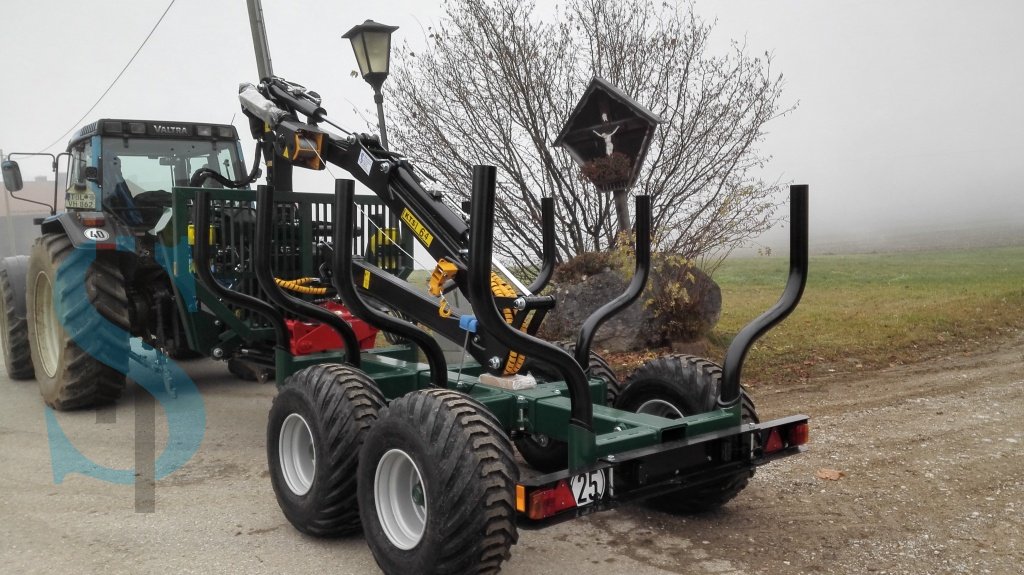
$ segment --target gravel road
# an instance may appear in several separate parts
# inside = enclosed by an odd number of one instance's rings
[[[761,386],[752,391],[763,419],[801,412],[812,415],[811,451],[762,468],[742,496],[720,511],[702,516],[675,517],[640,507],[628,507],[541,531],[523,532],[503,574],[650,574],[927,573],[1024,574],[1024,334],[983,355],[957,356],[865,374],[819,378],[784,387]],[[266,469],[264,448],[265,418],[274,393],[273,386],[239,382],[220,365],[200,360],[186,364],[206,403],[207,429],[200,451],[186,466],[156,484],[156,512],[136,513],[134,486],[110,484],[76,474],[54,484],[44,410],[34,382],[0,381],[0,573],[303,573],[361,574],[378,572],[361,536],[323,542],[301,535],[289,526],[276,505]],[[98,464],[119,469],[133,466],[134,408],[129,394],[117,407],[55,416],[78,449]],[[167,431],[157,410],[157,453],[165,446]]]

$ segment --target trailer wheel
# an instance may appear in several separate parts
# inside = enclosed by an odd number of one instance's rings
[[[338,364],[319,364],[302,370],[290,376],[273,402],[268,419],[267,443],[268,461],[273,487],[278,503],[289,522],[301,532],[318,537],[329,537],[358,532],[360,523],[357,505],[356,476],[360,446],[385,403],[384,397],[366,374],[350,366]]]
[[[15,380],[31,379],[34,375],[29,342],[25,300],[25,284],[28,261],[28,256],[15,256],[0,260],[0,338],[2,342],[3,356],[8,376]]]
[[[568,447],[566,442],[554,439],[539,434],[526,436],[516,440],[515,445],[526,462],[536,470],[546,473],[566,469],[568,460]],[[622,390],[617,375],[604,358],[592,350],[586,374],[590,377],[603,379],[606,385],[606,405],[612,406]],[[547,379],[557,379],[556,372],[553,368],[527,358],[522,372],[530,371]],[[563,343],[556,343],[572,355],[575,350],[575,344]]]
[[[385,574],[496,574],[517,540],[514,490],[518,475],[509,440],[495,418],[479,403],[461,394],[445,389],[428,389],[407,394],[391,403],[370,431],[363,446],[359,467],[359,504],[365,537],[377,563]]]
[[[640,367],[629,377],[615,407],[623,410],[675,419],[715,410],[721,382],[722,370],[717,364],[699,357],[684,355],[676,355],[651,360]],[[709,511],[720,507],[738,495],[747,485],[754,472],[751,468],[687,491],[671,493],[648,500],[652,507],[674,513],[692,513]],[[741,389],[741,413],[744,424],[759,422],[754,405],[745,389]]]
[[[128,371],[129,329],[128,305],[124,279],[113,253],[97,252],[85,271],[84,293],[76,292],[84,287],[72,285],[75,280],[61,278],[85,263],[86,252],[75,249],[64,234],[46,234],[37,240],[32,249],[27,276],[27,321],[33,367],[45,403],[57,410],[71,410],[115,402],[125,385],[125,375]],[[103,361],[91,356],[75,342],[68,329],[74,333],[86,334],[90,341],[106,352]],[[59,317],[58,310],[63,310],[63,318]]]

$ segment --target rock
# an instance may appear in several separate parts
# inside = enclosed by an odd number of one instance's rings
[[[717,284],[700,270],[682,258],[656,255],[644,294],[628,308],[601,326],[594,339],[594,347],[614,352],[636,351],[670,344],[694,355],[706,355],[707,345],[705,337],[718,322],[721,312],[721,291]],[[557,282],[547,291],[558,299],[558,306],[547,315],[541,331],[541,336],[553,341],[575,341],[583,322],[596,310],[622,293],[631,279],[628,275],[604,265],[600,254],[583,254],[578,263],[570,262],[564,266],[572,272],[555,275]]]

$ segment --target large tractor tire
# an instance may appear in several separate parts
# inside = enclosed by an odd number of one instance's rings
[[[497,573],[518,538],[515,517],[515,487],[518,477],[511,444],[495,418],[479,403],[457,392],[441,389],[414,391],[392,402],[368,435],[361,451],[359,470],[359,503],[365,537],[379,567],[388,575],[456,575]]]
[[[717,408],[717,400],[721,384],[722,370],[720,366],[703,358],[685,355],[675,355],[652,360],[639,367],[627,380],[624,388],[614,407],[627,411],[675,419],[711,411]],[[648,500],[652,507],[674,513],[698,513],[717,509],[738,495],[747,485],[754,472],[751,468],[686,491],[666,494]],[[745,390],[741,390],[741,410],[743,423],[755,423],[759,421],[752,401]]]
[[[332,537],[358,532],[360,527],[357,497],[357,472],[360,449],[365,437],[385,403],[384,397],[366,374],[350,366],[338,364],[319,364],[299,371],[288,378],[270,409],[267,436],[267,450],[273,488],[282,511],[295,528],[304,533],[320,537]]]
[[[124,387],[129,360],[129,319],[125,282],[114,253],[77,251],[64,234],[46,234],[37,240],[32,249],[27,276],[27,319],[32,361],[42,396],[46,404],[57,410],[70,410],[102,405],[116,401]],[[102,361],[87,353],[75,340],[76,336],[93,349],[102,350]],[[78,266],[85,266],[84,286],[71,276]],[[86,265],[85,257],[96,257]]]
[[[568,462],[568,445],[564,442],[538,434],[525,436],[515,441],[516,446],[525,461],[533,468],[545,473],[566,469]],[[617,376],[605,359],[595,352],[591,351],[586,373],[589,378],[601,378],[606,383],[606,405],[612,406],[622,390]],[[557,370],[528,358],[521,372],[529,372],[547,379],[558,379]],[[562,343],[558,344],[571,354],[575,354],[575,344]]]
[[[25,256],[15,256],[0,260],[0,335],[6,372],[11,379],[18,380],[31,379],[34,375],[29,342],[28,327],[26,318],[25,285],[29,258]]]

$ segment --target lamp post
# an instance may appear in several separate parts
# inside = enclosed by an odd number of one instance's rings
[[[342,38],[349,39],[352,45],[362,78],[374,88],[374,100],[377,106],[378,123],[381,143],[384,148],[388,148],[383,107],[383,99],[381,88],[389,73],[390,57],[391,35],[398,27],[381,24],[367,19],[363,24],[357,25],[343,35]]]

